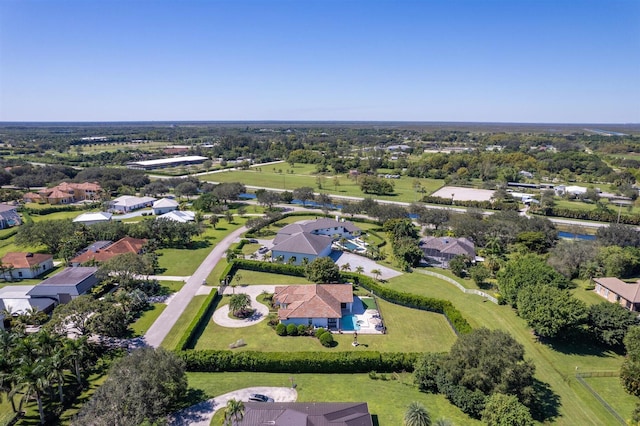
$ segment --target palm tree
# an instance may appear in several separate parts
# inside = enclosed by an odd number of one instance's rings
[[[356,272],[357,273],[361,275],[363,274],[365,270],[363,266],[357,266],[355,270]]]
[[[235,399],[230,399],[227,403],[225,410],[225,413],[223,423],[224,426],[232,426],[243,419],[245,407],[243,402]]]
[[[66,351],[62,348],[58,348],[54,354],[48,359],[50,379],[57,383],[60,403],[63,404],[64,402],[64,397],[63,388],[65,380],[65,373],[67,362],[66,355]]]
[[[12,351],[14,350],[18,343],[18,335],[14,333],[3,330],[0,330],[0,391],[6,393],[7,397],[11,403],[14,414],[17,412],[14,399],[8,396],[11,394],[14,385],[13,377],[14,367],[14,363]]]
[[[341,268],[342,271],[350,271],[351,269],[351,267],[349,263],[346,263],[342,265]]]
[[[17,386],[12,391],[10,396],[11,398],[18,393],[23,393],[19,406],[19,411],[22,411],[22,406],[33,394],[36,398],[41,424],[45,424],[44,408],[42,398],[49,387],[49,368],[47,358],[43,357],[38,353],[36,343],[31,338],[25,338],[20,343],[17,349],[19,356],[17,360],[17,367],[14,372],[14,378]]]
[[[373,269],[370,271],[374,276],[375,274],[376,280],[379,280],[379,276],[380,276],[382,272],[378,269]]]
[[[428,412],[424,406],[418,402],[415,401],[410,404],[405,412],[404,417],[404,426],[431,426],[432,422],[430,416]]]
[[[433,426],[453,426],[453,422],[451,420],[444,418],[439,418],[441,419],[437,419],[433,424]]]
[[[235,316],[245,311],[249,307],[251,306],[251,300],[248,294],[242,293],[232,295],[229,304],[229,308],[234,315]]]
[[[77,339],[67,339],[64,343],[64,348],[68,355],[67,360],[72,362],[78,384],[82,385],[81,367],[83,361],[89,353],[89,348],[87,342],[87,337],[84,336]]]

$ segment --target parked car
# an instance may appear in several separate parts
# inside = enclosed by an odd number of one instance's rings
[[[259,394],[251,394],[249,398],[249,401],[258,402],[273,402],[275,401],[271,398],[265,395]]]
[[[261,254],[263,254],[269,251],[269,249],[265,246],[263,246],[257,251]]]
[[[258,243],[258,240],[256,239],[252,239],[254,238],[246,240],[249,242],[247,243],[256,244]]]

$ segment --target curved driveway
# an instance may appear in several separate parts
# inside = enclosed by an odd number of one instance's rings
[[[271,285],[248,285],[246,286],[239,286],[234,289],[229,286],[225,288],[224,294],[227,295],[244,293],[250,296],[252,303],[252,307],[256,309],[256,313],[251,317],[244,319],[233,319],[229,317],[229,305],[227,304],[216,310],[213,315],[213,321],[217,324],[226,327],[233,328],[246,327],[251,326],[265,319],[270,312],[267,306],[257,301],[257,296],[266,291],[272,294],[275,286]]]
[[[224,408],[230,399],[234,399],[247,402],[250,395],[255,393],[262,394],[274,399],[275,402],[295,402],[297,398],[297,390],[285,387],[252,387],[238,390],[224,394],[212,399],[207,400],[180,411],[171,416],[169,420],[169,425],[174,426],[209,426],[216,411]]]

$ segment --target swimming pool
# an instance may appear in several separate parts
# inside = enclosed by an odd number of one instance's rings
[[[357,317],[355,315],[349,314],[351,315],[346,315],[342,317],[341,322],[341,329],[345,331],[355,331],[360,330],[360,326],[357,321]]]
[[[343,243],[343,246],[350,250],[354,251],[362,249],[359,246],[351,242],[348,241]]]

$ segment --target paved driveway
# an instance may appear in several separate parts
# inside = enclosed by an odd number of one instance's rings
[[[295,402],[297,398],[297,392],[295,389],[283,387],[252,387],[234,391],[200,403],[180,411],[169,417],[169,425],[174,426],[209,426],[216,411],[224,408],[230,399],[234,399],[247,402],[250,395],[255,393],[262,394],[274,399],[275,402]]]
[[[371,273],[371,270],[377,269],[381,272],[380,277],[381,279],[386,280],[403,274],[402,273],[387,267],[383,266],[368,258],[350,253],[337,251],[333,251],[331,257],[337,265],[341,267],[344,264],[349,263],[351,272],[355,272],[358,266],[362,266],[364,270],[363,274],[375,278],[375,275]]]
[[[247,285],[245,286],[238,286],[234,289],[229,286],[226,287],[224,293],[226,295],[245,293],[251,297],[252,307],[256,309],[256,313],[251,317],[244,319],[233,319],[228,316],[229,312],[229,304],[225,305],[216,310],[213,315],[213,321],[217,324],[226,327],[234,328],[241,327],[247,327],[258,323],[266,318],[269,313],[268,307],[256,300],[257,296],[266,291],[273,294],[275,286],[271,285]]]

